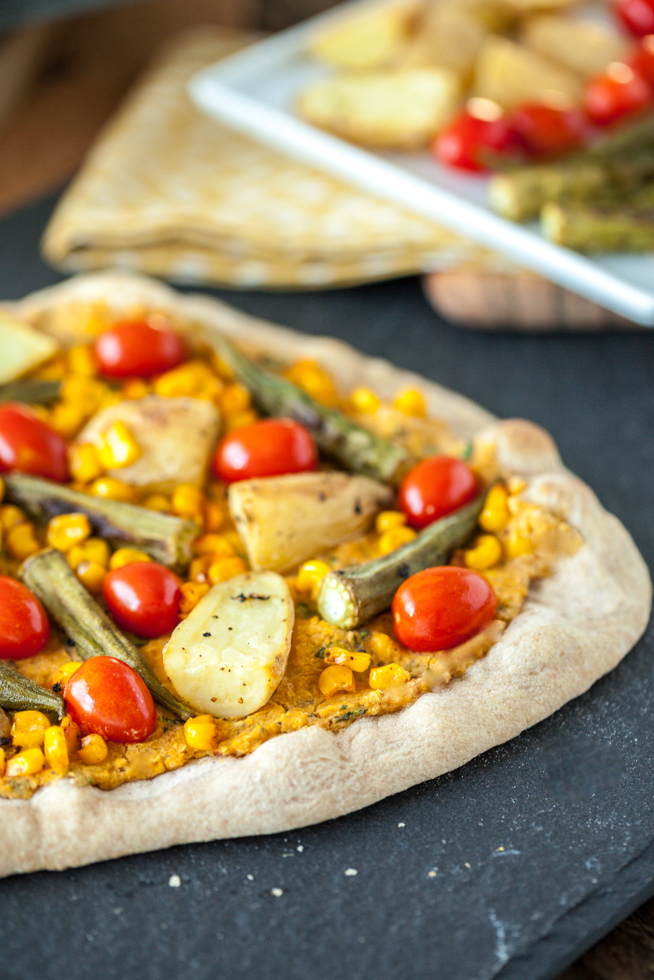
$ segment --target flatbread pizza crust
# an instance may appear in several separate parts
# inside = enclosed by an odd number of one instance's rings
[[[383,361],[368,358],[339,341],[305,336],[252,318],[210,298],[178,295],[164,285],[131,275],[105,273],[77,278],[35,294],[9,308],[32,319],[63,301],[98,298],[119,309],[141,304],[168,310],[192,322],[213,324],[235,339],[250,342],[282,358],[313,357],[331,370],[344,390],[363,383],[388,399],[402,386],[418,385],[427,397],[431,414],[446,421],[458,436],[482,435],[495,443],[502,465],[528,480],[527,498],[553,510],[580,531],[585,543],[573,556],[560,559],[553,575],[534,584],[523,609],[486,656],[472,665],[462,677],[395,714],[359,719],[336,735],[315,727],[273,738],[243,758],[202,758],[175,771],[108,791],[78,786],[64,778],[41,789],[29,800],[0,800],[0,875],[44,869],[61,869],[183,843],[285,831],[340,816],[452,770],[547,717],[618,664],[646,629],[651,603],[651,582],[644,562],[623,524],[604,510],[591,490],[563,467],[552,439],[541,429],[523,420],[498,421],[467,399]]]

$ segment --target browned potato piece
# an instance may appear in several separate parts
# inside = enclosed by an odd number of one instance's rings
[[[464,10],[457,10],[449,6],[443,7],[438,6],[431,17],[427,18],[408,48],[405,64],[411,67],[437,66],[448,68],[467,79],[473,70],[476,58],[488,32],[481,22]]]
[[[317,59],[327,64],[346,69],[374,69],[394,64],[400,59],[408,43],[412,25],[420,5],[410,1],[387,9],[345,14],[334,23],[318,32],[309,45],[310,53]]]
[[[563,97],[574,103],[579,103],[582,93],[583,81],[580,75],[532,50],[522,46],[504,37],[492,35],[485,41],[477,63],[472,94],[498,102],[504,109],[511,109],[520,104],[530,101],[547,101],[553,97]]]
[[[522,27],[520,37],[525,45],[545,56],[553,59],[586,76],[590,76],[601,73],[610,62],[622,60],[629,49],[628,41],[610,26],[559,15],[541,15],[527,19]]]
[[[572,6],[577,0],[505,0],[514,10],[520,14],[527,14],[538,11],[546,11],[557,10]]]
[[[459,100],[460,88],[457,76],[448,69],[432,67],[369,72],[345,73],[334,76],[310,86],[301,96],[298,105],[299,113],[311,123],[355,143],[375,148],[407,150],[425,147],[437,132],[445,126],[456,110]]]
[[[232,484],[229,489],[229,507],[252,567],[280,572],[288,571],[325,550],[357,537],[369,530],[376,513],[392,505],[393,496],[389,488],[366,477],[352,476],[339,472],[317,472],[243,481]]]

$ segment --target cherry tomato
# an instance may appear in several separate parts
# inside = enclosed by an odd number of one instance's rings
[[[472,501],[478,495],[478,481],[473,471],[462,461],[451,457],[441,456],[427,459],[420,463],[407,474],[401,484],[399,494],[399,505],[413,528],[421,529]]]
[[[50,629],[47,616],[38,598],[22,583],[10,577],[2,576],[0,580],[0,659],[18,660],[33,656],[41,651],[48,642]]]
[[[68,480],[68,469],[66,444],[62,437],[24,405],[8,403],[0,406],[0,472],[16,470],[61,482]]]
[[[647,80],[650,85],[654,87],[654,34],[650,34],[642,39],[635,52],[628,60],[628,65],[637,73]]]
[[[599,125],[610,125],[616,121],[644,110],[654,102],[654,90],[644,77],[627,64],[622,62],[613,62],[608,68],[606,72],[589,80],[584,91],[584,108],[589,118]]]
[[[287,419],[266,419],[241,428],[226,437],[218,446],[213,459],[213,471],[216,477],[228,483],[258,477],[264,477],[311,471],[317,466],[317,454],[312,437],[308,430],[295,421]]]
[[[152,562],[135,562],[123,566],[108,573],[103,581],[103,594],[110,612],[117,625],[143,638],[155,638],[170,632],[177,626],[181,593],[181,581],[174,573],[162,565]]]
[[[478,573],[459,567],[446,566],[426,569],[412,576],[401,585],[393,599],[392,610],[395,632],[400,642],[413,651],[422,652],[450,649],[466,641],[479,632],[493,620],[498,605],[495,593],[487,581]]]
[[[145,321],[123,322],[101,334],[96,340],[95,351],[102,373],[109,377],[121,378],[130,377],[149,377],[172,369],[183,361],[186,353],[184,341],[176,332],[170,329],[156,327]]]
[[[485,172],[489,167],[483,156],[503,155],[512,151],[515,147],[512,130],[507,117],[496,103],[483,99],[471,99],[468,104],[468,108],[456,117],[436,138],[432,146],[432,152],[438,161],[451,167],[473,172]]]
[[[630,32],[638,36],[643,36],[654,33],[654,0],[615,0],[614,9],[618,18]]]
[[[513,131],[529,155],[535,157],[555,157],[568,153],[582,145],[587,134],[588,124],[584,115],[580,110],[572,108],[563,108],[544,103],[528,103],[519,107],[512,113],[510,121]]]
[[[98,656],[86,661],[71,675],[64,688],[64,698],[67,711],[74,721],[85,733],[98,734],[110,741],[121,743],[135,743],[144,741],[155,730],[157,719],[155,706],[152,696],[141,677],[128,665],[114,657]]]

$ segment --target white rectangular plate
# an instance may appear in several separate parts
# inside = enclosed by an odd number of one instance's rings
[[[189,83],[189,91],[196,104],[214,118],[251,137],[343,179],[369,193],[408,208],[438,224],[490,248],[509,259],[629,319],[647,326],[654,326],[654,254],[640,255],[615,254],[587,257],[547,242],[536,225],[517,225],[492,213],[485,203],[487,179],[457,174],[437,164],[428,153],[371,153],[310,126],[295,115],[294,104],[303,87],[327,71],[305,54],[308,40],[317,27],[341,15],[343,7],[390,5],[387,0],[355,0],[260,42],[198,73]]]

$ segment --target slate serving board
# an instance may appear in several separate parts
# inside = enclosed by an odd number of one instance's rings
[[[545,722],[455,772],[345,818],[290,834],[182,847],[65,872],[16,877],[0,882],[0,942],[3,980],[86,978],[158,980],[162,977],[311,980],[336,977],[417,980],[548,980],[654,892],[654,727],[652,723],[654,628],[615,672]],[[320,294],[219,294],[243,309],[308,332],[333,334],[460,391],[501,416],[523,415],[544,425],[555,436],[567,464],[594,487],[603,502],[627,524],[651,567],[654,557],[654,396],[654,333],[587,336],[479,335],[440,323],[425,303],[416,279]],[[38,239],[54,202],[47,200],[0,222],[0,297],[13,298],[58,280],[37,258]]]

